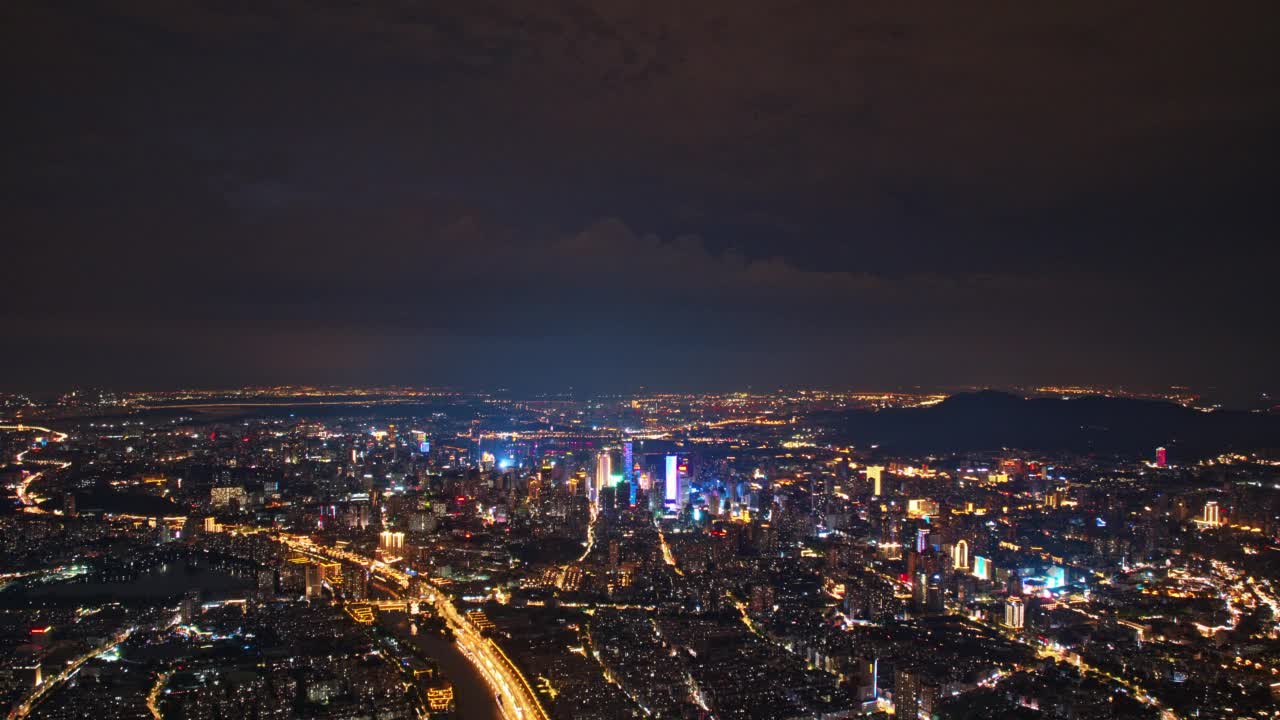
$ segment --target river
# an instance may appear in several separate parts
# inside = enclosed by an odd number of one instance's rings
[[[426,656],[435,660],[454,687],[457,720],[503,720],[503,716],[493,693],[481,674],[475,669],[454,643],[430,631],[424,631],[415,637],[408,633],[408,621],[403,615],[395,614],[396,619],[387,621],[386,627],[393,630],[400,641],[412,643]]]
[[[200,590],[203,599],[243,595],[244,590],[253,586],[253,581],[247,577],[239,577],[204,564],[195,565],[180,560],[161,564],[128,580],[122,581],[58,582],[50,584],[16,585],[0,593],[0,606],[21,606],[33,601],[55,604],[75,604],[94,600],[136,602],[153,602],[179,596],[190,590]]]

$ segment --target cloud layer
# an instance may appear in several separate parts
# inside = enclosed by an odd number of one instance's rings
[[[60,384],[73,375],[131,384],[310,373],[359,379],[561,382],[574,380],[824,382],[996,379],[1267,382],[1277,349],[1270,332],[1269,272],[1278,259],[1268,178],[1277,158],[1271,4],[1139,3],[1001,4],[979,10],[960,4],[786,2],[762,0],[334,3],[292,0],[230,4],[189,0],[56,3],[16,0],[0,7],[12,151],[0,172],[0,228],[12,248],[0,270],[8,335],[25,350],[2,361],[14,386]]]

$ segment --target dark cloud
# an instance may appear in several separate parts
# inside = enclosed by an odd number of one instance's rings
[[[2,8],[11,155],[0,176],[8,254],[0,278],[10,297],[2,315],[25,350],[6,359],[12,386],[55,384],[77,374],[120,383],[246,381],[267,375],[505,383],[756,382],[993,382],[1031,379],[1260,384],[1270,380],[1267,276],[1277,259],[1266,179],[1276,158],[1275,29],[1268,3],[1149,3],[965,4],[722,2],[359,3],[142,1],[41,3],[18,0]]]

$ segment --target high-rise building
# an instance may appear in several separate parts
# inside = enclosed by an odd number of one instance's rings
[[[243,509],[247,503],[247,493],[243,487],[235,486],[224,486],[211,488],[210,497],[211,504],[214,508],[223,509],[221,508]]]
[[[1156,458],[1156,466],[1162,468],[1167,467],[1167,451],[1165,447],[1158,447],[1155,454]]]
[[[200,598],[200,592],[197,590],[188,590],[184,595],[180,605],[180,617],[182,622],[190,624],[201,612]]]
[[[1017,572],[1011,572],[1008,578],[1008,591],[1010,595],[1019,596],[1023,594],[1023,588],[1021,578]]]
[[[301,556],[297,556],[288,559],[280,568],[280,585],[283,592],[295,598],[305,592],[306,585],[305,581],[306,573],[307,559]]]
[[[986,557],[979,555],[975,555],[973,559],[973,575],[984,580],[992,580],[994,576],[994,567],[991,561]]]
[[[339,586],[343,584],[342,567],[340,562],[332,561],[322,561],[317,564],[319,566],[321,582],[329,584],[331,586]]]
[[[270,568],[262,568],[257,571],[256,576],[256,585],[258,599],[264,601],[273,598],[275,594],[276,576],[275,570]]]
[[[940,574],[935,573],[929,577],[926,585],[925,606],[926,613],[939,614],[945,612],[945,604],[942,583],[942,578]]]
[[[393,551],[402,550],[404,546],[405,533],[396,531],[382,531],[380,534],[380,548],[385,551]]]
[[[601,451],[596,458],[596,468],[591,499],[598,500],[600,489],[610,484],[610,477],[612,473],[612,459],[611,454],[607,451]]]
[[[919,572],[912,575],[912,603],[914,612],[918,614],[924,612],[926,607],[928,578],[925,573]]]
[[[867,480],[871,483],[872,496],[881,496],[884,494],[883,481],[883,476],[885,468],[882,466],[867,466],[866,473]]]
[[[622,474],[624,480],[630,482],[634,485],[635,481],[633,474],[633,465],[634,461],[633,448],[633,444],[630,440],[623,444]]]
[[[667,455],[665,458],[665,493],[664,497],[667,503],[674,504],[680,504],[679,464],[677,455]]]
[[[309,562],[305,567],[305,595],[307,599],[316,599],[320,598],[322,594],[323,578],[323,572],[320,566]]]
[[[895,717],[901,720],[917,720],[921,711],[923,692],[921,677],[917,671],[904,669],[898,669],[895,674],[895,685],[893,697]]]
[[[1025,613],[1025,607],[1021,599],[1016,597],[1011,597],[1006,600],[1005,607],[1005,618],[1004,625],[1009,628],[1014,629],[1021,629],[1024,627]]]
[[[961,538],[953,547],[952,554],[953,564],[953,568],[959,571],[967,570],[969,566],[969,550],[967,541]]]
[[[1207,501],[1204,507],[1202,523],[1207,526],[1216,527],[1220,524],[1219,509],[1217,501]]]
[[[877,678],[878,672],[878,658],[872,657],[870,658],[857,658],[854,662],[855,671],[854,680],[857,696],[860,701],[867,702],[875,700],[878,694]]]

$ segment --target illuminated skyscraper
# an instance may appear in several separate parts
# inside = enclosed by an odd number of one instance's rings
[[[973,562],[973,575],[981,579],[988,580],[993,579],[994,569],[990,561],[986,558],[980,555],[975,555]]]
[[[240,508],[244,508],[247,503],[247,494],[243,487],[233,486],[213,487],[210,492],[210,499],[211,505],[215,508],[224,508],[229,507]]]
[[[883,496],[883,480],[884,466],[868,466],[866,469],[866,476],[868,480],[872,485],[872,496]]]
[[[1158,447],[1156,450],[1156,466],[1162,468],[1167,466],[1167,450],[1163,447]]]
[[[1204,507],[1202,523],[1208,526],[1216,527],[1220,524],[1219,511],[1219,507],[1217,501],[1207,501]]]
[[[922,613],[925,609],[927,598],[928,577],[926,573],[918,572],[911,575],[912,583],[912,607],[914,612],[918,613]]]
[[[1014,629],[1022,629],[1024,626],[1025,612],[1025,607],[1021,599],[1014,597],[1010,597],[1005,604],[1005,618],[1004,625],[1009,628]]]
[[[591,499],[594,500],[598,499],[600,489],[610,484],[612,469],[612,461],[611,454],[607,451],[603,451],[598,454],[596,459],[597,463],[594,481],[592,488]]]
[[[380,534],[380,547],[385,551],[403,550],[405,533],[396,531],[382,531]]]
[[[969,550],[967,540],[961,539],[955,545],[952,550],[953,566],[956,570],[961,571],[967,570],[969,566]]]
[[[664,498],[667,503],[680,503],[679,471],[678,458],[676,455],[667,455],[665,458],[665,493]]]
[[[635,479],[633,476],[633,465],[634,461],[633,448],[633,444],[630,440],[623,444],[623,450],[622,471],[624,480],[630,482],[634,485]]]

